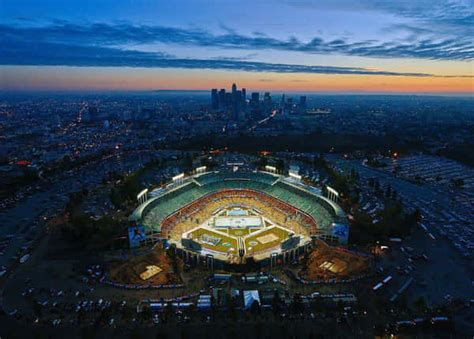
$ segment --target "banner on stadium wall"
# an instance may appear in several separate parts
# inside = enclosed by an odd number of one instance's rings
[[[349,235],[349,229],[348,225],[335,223],[332,227],[332,235],[338,239],[340,244],[347,244]]]
[[[139,247],[141,242],[146,240],[145,230],[144,226],[134,226],[128,228],[128,232],[129,244],[130,248],[134,248]]]

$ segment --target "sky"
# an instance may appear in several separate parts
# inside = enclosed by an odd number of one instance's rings
[[[63,91],[193,89],[228,88],[234,82],[250,91],[258,90],[353,93],[474,94],[474,0],[357,0],[238,0],[177,0],[173,1],[149,0],[68,0],[0,0],[0,91]]]

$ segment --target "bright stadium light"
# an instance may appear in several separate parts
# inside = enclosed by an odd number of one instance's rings
[[[303,178],[299,175],[291,172],[289,172],[289,176],[298,180],[300,180]]]
[[[266,164],[265,168],[267,171],[272,172],[276,172],[276,167],[267,165]]]
[[[335,190],[332,188],[328,186],[327,187],[328,192],[330,192],[336,196],[337,197],[339,197],[339,193]]]
[[[182,173],[177,175],[173,177],[172,176],[172,181],[174,181],[184,178],[184,173]]]
[[[336,202],[339,197],[339,193],[335,190],[332,188],[328,186],[325,187],[327,187],[328,197],[331,200]]]
[[[146,200],[147,202],[148,195],[147,197],[148,189],[145,189],[141,191],[137,196],[137,200],[140,204],[145,202]]]
[[[200,173],[205,172],[207,167],[206,166],[202,166],[195,169],[196,173]]]

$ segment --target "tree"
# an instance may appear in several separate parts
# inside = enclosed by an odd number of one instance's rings
[[[294,313],[298,314],[302,312],[303,310],[303,305],[301,295],[300,293],[296,293],[293,295],[293,299],[291,305],[291,309],[292,309]]]
[[[326,197],[328,194],[328,190],[326,185],[323,185],[321,192],[322,192],[322,195]]]
[[[376,179],[375,178],[374,185],[375,190],[377,193],[380,189],[380,182]]]
[[[374,178],[369,178],[368,181],[368,186],[370,187],[374,187],[375,183],[375,182]]]
[[[185,157],[184,158],[184,165],[183,163],[184,171],[186,172],[190,172],[193,168],[193,161],[192,157],[190,153],[186,153]]]
[[[168,302],[165,307],[164,314],[165,321],[169,322],[170,321],[173,319],[173,307],[171,302]]]
[[[278,159],[276,162],[276,166],[275,166],[277,170],[277,171],[281,172],[285,170],[285,163],[283,159]]]
[[[256,300],[254,300],[251,306],[250,310],[251,314],[253,314],[255,316],[259,314],[260,314],[260,303]]]
[[[312,308],[314,312],[318,313],[323,312],[325,308],[324,307],[323,301],[321,297],[318,297],[314,299],[312,303]]]
[[[148,306],[144,306],[142,310],[142,318],[146,321],[150,320],[152,318],[153,314],[151,308]]]
[[[424,313],[427,307],[426,301],[425,300],[423,296],[420,296],[414,303],[414,305],[418,312]]]
[[[262,168],[260,169],[264,169],[265,167],[268,163],[267,157],[265,156],[260,156],[257,163],[257,167]]]
[[[351,168],[350,173],[351,178],[354,179],[358,179],[359,177],[359,175],[357,171],[353,168]]]
[[[404,221],[406,226],[406,230],[405,230],[407,233],[420,222],[421,222],[422,218],[422,216],[420,211],[417,207],[414,212],[405,216],[405,220]]]
[[[37,317],[41,317],[42,313],[42,304],[41,306],[38,302],[34,302],[33,305],[33,309],[34,313]]]
[[[130,338],[133,339],[139,339],[143,338],[142,334],[139,328],[133,328],[130,334]]]
[[[164,331],[164,328],[161,328],[157,333],[155,337],[155,339],[166,339],[168,338],[167,334],[168,333]]]
[[[235,320],[237,317],[237,313],[236,309],[237,305],[237,301],[235,297],[231,297],[229,303],[229,317],[233,320]]]
[[[272,310],[275,315],[277,315],[280,313],[281,309],[281,299],[278,290],[276,290],[275,289],[274,294],[272,301]]]
[[[123,310],[122,312],[122,316],[124,320],[128,320],[132,318],[134,312],[134,308],[130,306],[126,306]]]

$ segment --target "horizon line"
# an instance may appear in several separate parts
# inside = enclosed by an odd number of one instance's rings
[[[0,94],[49,94],[53,93],[62,94],[84,94],[119,93],[125,94],[128,93],[132,94],[135,93],[165,93],[176,92],[207,93],[214,89],[220,89],[223,87],[214,87],[207,89],[130,89],[47,89],[6,89],[0,89]],[[472,98],[474,99],[474,92],[415,92],[383,91],[318,91],[304,90],[258,89],[260,90],[248,91],[249,94],[253,92],[267,92],[279,94],[290,93],[296,94],[329,95],[386,95],[409,96],[447,96],[460,97],[460,96]],[[228,88],[223,89],[231,89],[231,84]]]

